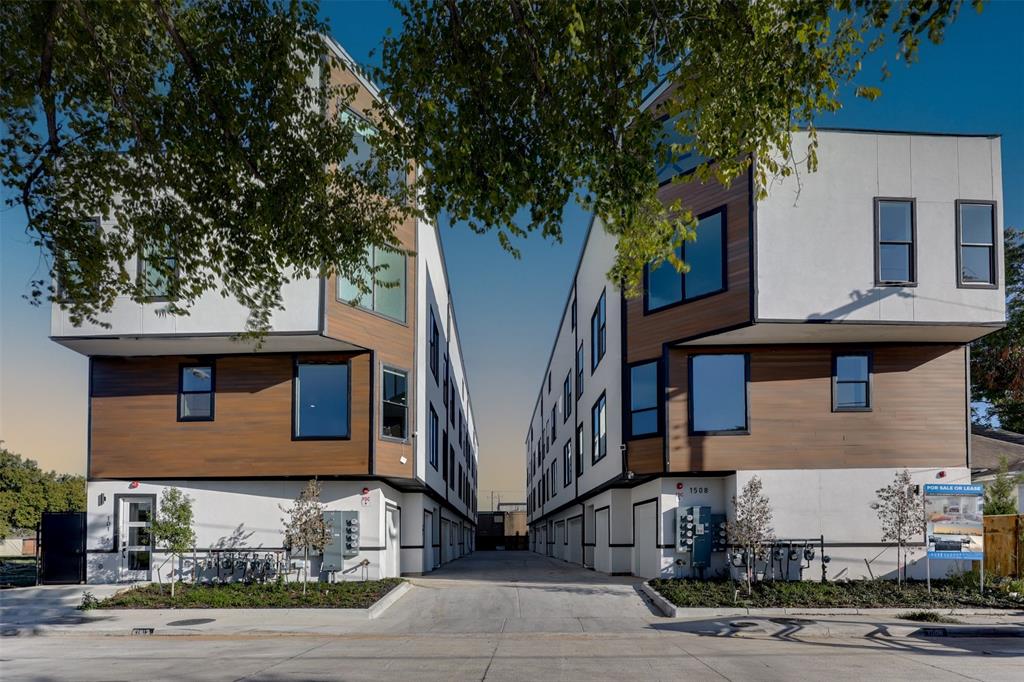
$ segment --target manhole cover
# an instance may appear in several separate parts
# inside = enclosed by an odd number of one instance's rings
[[[799,618],[779,617],[781,618],[773,618],[769,619],[771,622],[782,625],[804,625],[815,624],[814,620]]]
[[[729,623],[732,628],[748,628],[755,627],[758,625],[756,622],[748,621],[737,621]]]
[[[215,621],[215,619],[209,618],[197,618],[193,619],[187,619],[179,620],[167,623],[168,626],[189,626],[207,624]]]

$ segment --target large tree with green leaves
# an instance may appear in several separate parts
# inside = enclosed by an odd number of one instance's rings
[[[281,286],[290,279],[338,272],[360,278],[368,246],[394,247],[393,227],[408,211],[404,184],[394,184],[382,159],[352,164],[357,119],[331,113],[354,102],[355,86],[336,86],[314,75],[346,65],[326,48],[317,2],[309,0],[143,0],[96,2],[85,0],[7,0],[0,11],[0,121],[0,171],[11,192],[9,201],[26,211],[28,235],[44,252],[50,276],[34,282],[31,297],[39,303],[60,294],[75,321],[94,320],[120,296],[145,301],[155,287],[168,290],[167,313],[184,314],[205,291],[217,291],[251,308],[250,328],[265,329],[280,300]],[[139,253],[148,256],[148,277],[134,277]]]
[[[635,293],[646,262],[666,259],[682,269],[672,252],[681,239],[693,238],[694,217],[678,202],[667,211],[658,200],[654,159],[671,160],[693,151],[710,160],[680,182],[714,178],[726,184],[747,170],[753,158],[758,189],[763,193],[770,177],[794,173],[799,163],[815,168],[815,136],[807,149],[793,149],[791,131],[801,126],[812,127],[819,114],[840,109],[843,86],[853,85],[860,96],[878,97],[877,76],[861,81],[862,59],[894,39],[893,58],[913,62],[923,39],[938,44],[964,3],[960,0],[569,0],[409,0],[400,4],[403,28],[385,41],[380,80],[406,135],[407,154],[425,163],[424,196],[428,213],[443,210],[481,232],[496,230],[502,243],[512,249],[512,238],[533,230],[560,239],[563,206],[573,198],[594,211],[618,239],[618,255],[610,278]],[[672,115],[683,145],[664,136],[656,117],[642,114],[645,94],[665,79],[675,84],[658,114]],[[530,219],[524,223],[514,220],[526,208]]]
[[[38,527],[43,511],[86,511],[86,485],[84,476],[42,471],[35,462],[9,450],[0,442],[0,538],[6,537],[13,529],[32,530]]]
[[[1007,313],[1006,327],[971,344],[971,364],[972,400],[986,403],[989,409],[984,418],[988,421],[995,417],[1002,428],[1024,434],[1024,234],[1020,230],[1008,229],[1005,234],[1004,254]]]

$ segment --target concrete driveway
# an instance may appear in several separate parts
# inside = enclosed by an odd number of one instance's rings
[[[451,563],[432,573],[411,580],[417,587],[388,610],[377,622],[383,627],[393,625],[397,630],[478,633],[513,632],[582,632],[633,629],[657,620],[658,616],[647,604],[638,589],[641,578],[608,576],[558,560],[528,552],[480,552]]]

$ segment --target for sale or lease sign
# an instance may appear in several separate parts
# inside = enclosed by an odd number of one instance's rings
[[[984,555],[983,542],[983,486],[974,484],[925,484],[924,496],[926,527],[926,538],[928,557],[934,559],[982,560]]]

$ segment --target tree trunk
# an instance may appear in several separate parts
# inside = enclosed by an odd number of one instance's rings
[[[308,578],[308,555],[309,557],[308,546],[304,550],[303,578],[302,591],[303,595],[307,594],[306,593]]]
[[[175,595],[175,559],[176,555],[172,553],[171,556],[171,560],[172,564],[170,573],[171,583],[171,595],[172,601]]]

